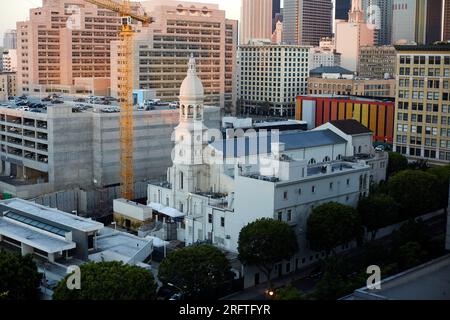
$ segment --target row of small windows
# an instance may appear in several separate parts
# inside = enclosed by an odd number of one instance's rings
[[[402,55],[401,57],[400,55],[400,64],[423,64],[423,65],[427,64],[427,59],[429,65],[439,65],[443,63],[445,65],[450,65],[450,56],[428,56],[430,57],[422,56],[406,56]]]
[[[289,196],[288,197],[289,193],[288,191],[284,191],[283,194],[283,198],[284,200],[288,200]],[[314,194],[317,192],[318,188],[317,186],[311,186],[311,193]],[[330,182],[328,186],[329,186],[329,190],[333,190],[334,186],[334,182]],[[302,188],[299,188],[298,191],[298,195],[302,196],[303,192]],[[350,186],[350,179],[346,179],[346,186]]]

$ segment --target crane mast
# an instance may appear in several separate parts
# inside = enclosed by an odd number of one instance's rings
[[[133,159],[134,145],[133,106],[133,34],[132,19],[142,22],[143,26],[148,26],[153,20],[149,17],[132,12],[129,0],[124,0],[120,3],[110,0],[84,0],[87,2],[95,5],[101,8],[110,10],[119,13],[121,17],[120,43],[118,53],[118,94],[120,106],[120,172],[121,196],[126,199],[132,200],[134,196],[134,163]]]

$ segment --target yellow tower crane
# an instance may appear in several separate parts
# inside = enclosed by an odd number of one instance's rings
[[[153,22],[151,17],[134,13],[131,9],[130,0],[123,0],[119,3],[111,0],[84,0],[87,2],[95,5],[99,7],[119,13],[121,18],[120,44],[118,54],[118,92],[120,107],[120,168],[121,196],[126,199],[132,200],[134,187],[133,138],[134,134],[133,127],[133,35],[132,20],[136,20],[142,22],[143,26],[147,26]]]

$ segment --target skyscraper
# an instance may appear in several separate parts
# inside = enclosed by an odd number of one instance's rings
[[[173,101],[177,99],[180,85],[184,78],[188,57],[193,54],[198,64],[198,74],[205,87],[205,104],[212,106],[219,106],[225,109],[226,113],[233,113],[236,100],[234,78],[236,70],[237,24],[236,20],[226,19],[225,11],[219,9],[219,5],[215,4],[189,2],[183,1],[152,0],[142,3],[146,13],[155,19],[155,23],[145,28],[135,35],[134,40],[133,60],[134,78],[133,85],[134,89],[150,90],[154,92],[157,98],[163,101]],[[111,95],[116,96],[119,89],[119,76],[118,53],[119,41],[113,41],[111,45]]]
[[[393,0],[393,17],[392,42],[394,43],[400,40],[405,40],[411,42],[416,42],[420,44],[429,44],[441,40],[442,34],[443,0]]]
[[[446,41],[450,40],[450,0],[445,0],[444,11],[443,13],[444,17],[443,36],[443,40]]]
[[[375,43],[378,45],[387,45],[391,43],[392,34],[393,10],[392,11],[393,0],[362,0],[362,8],[366,16],[366,22],[376,25],[376,35]]]
[[[348,22],[346,21],[337,23],[336,28],[336,51],[342,54],[341,59],[341,66],[352,71],[356,71],[360,52],[360,47],[374,45],[374,30],[373,25],[366,23],[364,13],[362,10],[361,0],[352,0],[352,8],[349,13]]]
[[[349,11],[350,11],[351,7],[351,0],[335,0],[335,19],[340,20],[347,20]]]
[[[283,24],[284,30],[283,34],[285,43],[290,44],[311,45],[315,46],[319,45],[320,39],[324,37],[330,37],[332,34],[332,22],[333,8],[331,0],[284,0],[283,17]]]
[[[272,0],[272,32],[274,32],[276,28],[276,23],[280,20],[281,10],[281,0]]]
[[[8,30],[4,33],[3,48],[4,49],[8,50],[11,49],[16,49],[17,47],[17,31],[15,30]]]
[[[120,17],[117,13],[89,4],[82,0],[45,0],[42,7],[31,9],[29,21],[17,22],[18,38],[18,72],[17,76],[18,88],[21,93],[57,91],[68,92],[78,83],[93,82],[82,86],[87,90],[83,93],[92,92],[95,82],[99,85],[95,92],[107,92],[110,85],[110,41],[119,38],[120,22]]]
[[[247,44],[250,40],[262,39],[266,39],[270,40],[273,32],[273,20],[274,16],[273,11],[273,0],[242,0],[241,15],[241,25],[240,44]]]

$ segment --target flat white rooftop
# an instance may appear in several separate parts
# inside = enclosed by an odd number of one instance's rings
[[[35,231],[34,229],[25,227],[13,222],[8,221],[4,218],[0,218],[0,235],[10,238],[30,246],[48,253],[55,253],[75,248],[76,246],[75,242],[62,240],[43,232]]]
[[[98,262],[101,261],[123,261],[125,264],[131,260],[143,250],[148,250],[152,244],[152,240],[137,237],[128,233],[116,231],[105,227],[96,238],[97,253],[89,255],[89,260]]]
[[[0,210],[6,211],[5,207],[17,210],[45,220],[54,222],[67,227],[85,232],[90,232],[97,231],[103,228],[104,224],[88,219],[84,218],[55,209],[51,208],[32,202],[17,198],[0,201]]]

